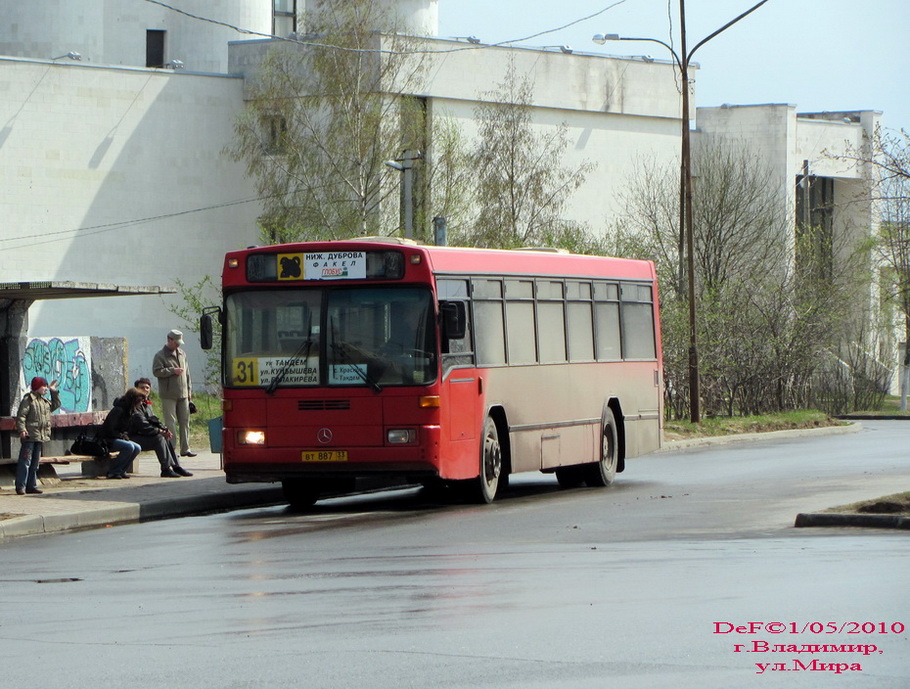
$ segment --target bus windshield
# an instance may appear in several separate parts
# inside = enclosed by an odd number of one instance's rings
[[[269,392],[279,387],[320,386],[368,386],[377,390],[390,385],[421,385],[433,382],[436,377],[436,334],[432,293],[428,287],[357,286],[353,287],[258,290],[232,293],[226,298],[224,339],[226,356],[225,381],[226,386],[266,387]]]

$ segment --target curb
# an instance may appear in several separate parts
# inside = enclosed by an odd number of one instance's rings
[[[41,534],[47,534],[149,521],[166,518],[198,515],[243,508],[280,504],[284,501],[281,488],[271,487],[261,487],[243,490],[171,497],[143,502],[127,502],[95,508],[45,516],[39,515],[29,515],[0,520],[0,540],[17,537]]]
[[[827,526],[842,527],[865,527],[910,530],[910,517],[898,515],[866,514],[838,513],[799,513],[796,517],[794,526],[798,528],[805,527],[823,527]]]
[[[189,516],[250,507],[267,506],[286,503],[281,487],[268,486],[251,488],[229,492],[219,492],[201,495],[181,496],[146,502],[139,504],[139,521],[147,521],[178,516]]]
[[[863,428],[858,417],[837,417],[853,421],[848,425],[806,429],[799,429],[725,436],[716,436],[686,440],[670,441],[656,452],[662,453],[688,449],[729,444],[737,442],[753,442],[766,439],[807,436],[812,435],[835,435],[859,432]],[[814,527],[853,527],[910,530],[910,517],[884,514],[824,513],[798,513],[794,524],[795,528]],[[868,417],[862,417],[862,420],[873,420]],[[895,417],[905,419],[909,417]]]
[[[838,415],[833,418],[844,420],[872,421],[879,420],[899,420],[910,421],[910,415],[905,414],[901,415],[893,415],[889,414],[875,415],[848,414],[846,415]]]
[[[668,441],[659,449],[651,454],[657,454],[681,450],[744,442],[754,442],[764,440],[822,435],[838,435],[858,432],[862,430],[862,424],[858,422],[853,422],[846,425],[838,426],[828,426],[816,428],[798,429],[753,433],[712,436],[680,440]]]

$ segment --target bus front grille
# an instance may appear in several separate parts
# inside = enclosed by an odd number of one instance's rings
[[[298,411],[314,411],[337,410],[346,410],[350,409],[350,400],[338,400],[333,399],[329,400],[298,400]]]

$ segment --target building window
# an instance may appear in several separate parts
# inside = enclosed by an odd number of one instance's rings
[[[286,152],[287,138],[287,121],[282,115],[268,115],[262,117],[263,141],[263,152],[268,155],[280,155]]]
[[[146,67],[157,68],[162,68],[165,63],[164,57],[165,55],[165,38],[166,32],[162,30],[147,30],[146,53]]]
[[[797,242],[797,265],[815,277],[827,280],[832,279],[834,266],[834,242],[833,238],[834,214],[834,179],[805,174],[797,176],[796,186]]]
[[[297,27],[297,0],[274,0],[273,11],[273,24],[272,31],[273,35],[281,37],[286,37],[295,32]]]

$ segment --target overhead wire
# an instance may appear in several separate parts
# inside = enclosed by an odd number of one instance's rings
[[[43,241],[32,242],[30,246],[72,239],[61,235],[79,234],[81,237],[108,232],[156,221],[235,206],[264,200],[271,197],[265,196],[222,203],[209,206],[146,217],[57,231],[11,237],[0,237],[0,243],[38,239]]]
[[[511,45],[534,39],[542,36],[560,31],[585,21],[595,18],[616,7],[628,1],[626,0],[617,0],[603,9],[581,18],[572,21],[562,26],[546,30],[521,38],[511,39],[490,44],[472,44],[444,50],[423,50],[419,49],[400,51],[364,48],[352,48],[297,38],[285,37],[244,28],[222,21],[213,19],[192,13],[173,6],[159,0],[142,0],[193,19],[225,27],[242,34],[255,36],[315,47],[321,47],[350,52],[367,53],[377,53],[393,55],[436,54],[452,53],[470,50],[480,50]]]

